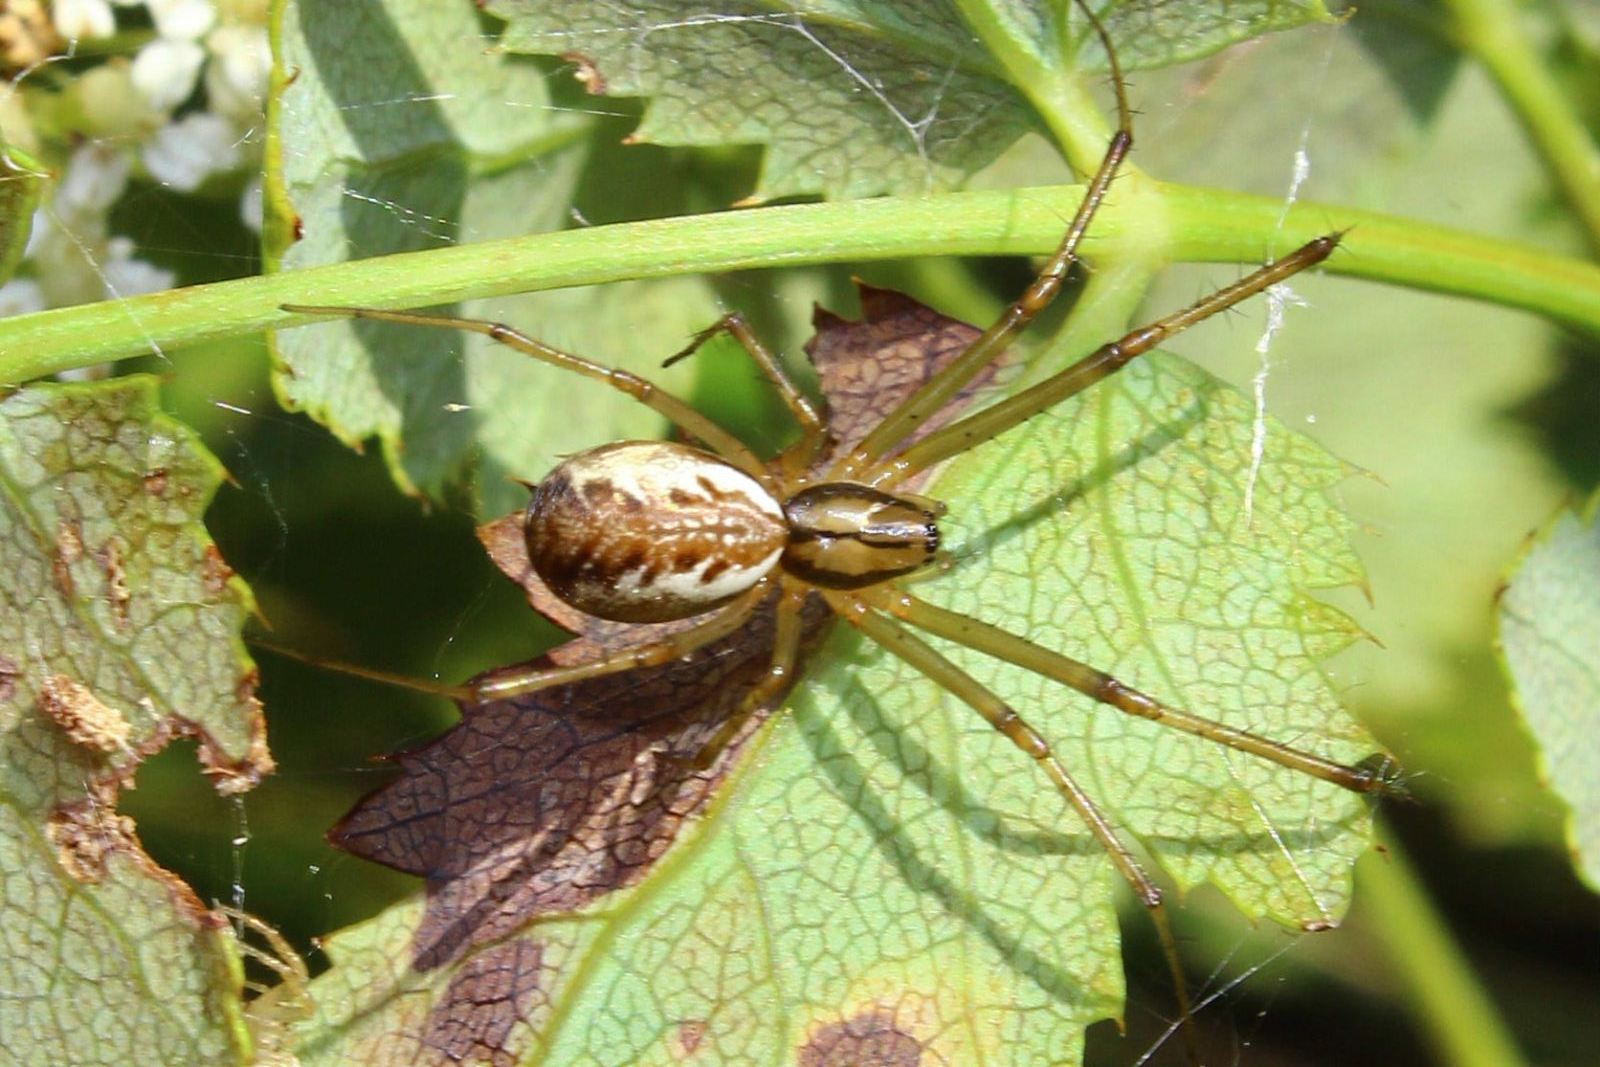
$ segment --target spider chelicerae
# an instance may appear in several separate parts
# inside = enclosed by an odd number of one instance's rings
[[[1104,379],[1175,334],[1325,260],[1339,245],[1339,235],[1322,236],[1182,310],[1129,332],[1026,390],[931,430],[926,428],[1059,294],[1086,233],[1132,145],[1130,113],[1111,43],[1090,13],[1107,55],[1117,99],[1118,126],[1058,247],[1022,295],[982,334],[850,447],[837,448],[827,417],[806,397],[740,316],[731,313],[699,334],[670,364],[723,332],[738,341],[802,430],[799,441],[769,462],[694,408],[636,376],[560,350],[499,323],[441,315],[351,307],[284,305],[289,313],[335,315],[479,333],[532,358],[604,383],[657,411],[697,444],[631,440],[590,449],[564,460],[532,489],[522,526],[532,569],[561,601],[592,617],[629,624],[693,620],[656,641],[577,664],[533,666],[489,674],[451,692],[471,704],[506,699],[609,674],[672,663],[741,631],[760,610],[773,612],[769,668],[693,760],[707,767],[756,713],[773,708],[793,683],[806,633],[807,606],[819,599],[831,612],[966,704],[1034,761],[1101,845],[1156,923],[1186,1021],[1190,1014],[1159,891],[1112,823],[1019,712],[922,638],[920,631],[1034,671],[1128,715],[1152,720],[1359,793],[1381,792],[1394,781],[1383,763],[1349,766],[1166,704],[1066,654],[914,596],[900,580],[935,564],[944,505],[907,487],[934,465],[980,445]]]

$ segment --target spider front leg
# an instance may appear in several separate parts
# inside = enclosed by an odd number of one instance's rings
[[[1180,332],[1326,259],[1337,247],[1342,235],[1332,234],[1316,238],[1281,259],[1274,261],[1182,310],[1138,328],[1103,346],[1057,374],[1011,397],[939,429],[861,475],[862,482],[879,487],[890,487],[937,463],[995,437],[1111,375]]]
[[[946,368],[910,395],[829,471],[828,480],[855,481],[944,406],[987,365],[999,356],[1057,297],[1073,264],[1078,261],[1077,250],[1133,143],[1131,116],[1117,54],[1105,29],[1086,0],[1079,0],[1079,6],[1102,45],[1116,98],[1118,126],[1057,249],[1024,292],[999,318]]]

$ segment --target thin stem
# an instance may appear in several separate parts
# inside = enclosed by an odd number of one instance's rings
[[[1383,938],[1393,966],[1400,975],[1443,1060],[1458,1067],[1522,1067],[1526,1062],[1490,999],[1417,878],[1404,850],[1388,833],[1384,853],[1367,857],[1361,868],[1361,907],[1374,915],[1373,929]]]
[[[1511,0],[1444,0],[1453,18],[1453,36],[1463,49],[1475,56],[1494,78],[1574,210],[1583,221],[1591,248],[1600,253],[1600,150],[1552,75],[1549,63],[1538,54],[1527,34],[1524,21]]]
[[[397,308],[433,306],[474,298],[634,279],[816,263],[951,255],[1046,254],[1060,242],[1062,223],[1081,202],[1083,187],[1071,186],[780,207],[596,227],[375,258],[0,319],[0,383],[18,383],[59,371],[287,325],[292,319],[279,305],[291,303]],[[1343,251],[1328,271],[1470,297],[1548,315],[1600,336],[1600,267],[1531,248],[1413,221],[1302,202],[1283,219],[1280,199],[1145,182],[1150,194],[1137,204],[1121,196],[1104,204],[1084,248],[1103,260],[1136,251],[1166,259],[1217,262],[1259,261],[1281,239],[1283,248],[1330,230],[1351,229]],[[1154,197],[1165,215],[1158,239],[1148,232],[1137,211]]]
[[[955,6],[980,42],[983,51],[1004,65],[1006,79],[1028,98],[1030,104],[1048,127],[1052,138],[1075,170],[1082,175],[1091,175],[1112,133],[1073,71],[1075,57],[1048,54],[1062,42],[1030,40],[1016,36],[1016,20],[997,10],[993,0],[954,0]],[[1114,50],[1107,46],[1106,55],[1114,57]],[[1085,6],[1081,10],[1090,18],[1094,17]]]

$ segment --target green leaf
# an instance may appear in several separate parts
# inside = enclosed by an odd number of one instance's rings
[[[33,214],[43,190],[47,177],[46,171],[25,153],[0,138],[0,284],[10,278],[22,256],[29,239]]]
[[[1295,278],[1282,329],[1269,335],[1264,303],[1242,307],[1228,326],[1193,330],[1169,347],[1249,392],[1259,374],[1266,408],[1366,472],[1341,494],[1357,525],[1356,546],[1370,576],[1370,591],[1336,598],[1375,638],[1335,664],[1359,715],[1399,748],[1402,765],[1418,771],[1414,789],[1449,805],[1454,825],[1473,839],[1547,837],[1550,823],[1532,772],[1532,753],[1496,675],[1489,605],[1523,539],[1571,492],[1531,434],[1514,430],[1506,412],[1551,383],[1551,324],[1405,288],[1368,286],[1323,273]],[[1536,206],[1548,203],[1547,179],[1528,150],[1481,156],[1482,144],[1525,144],[1512,115],[1499,107],[1493,85],[1448,51],[1376,8],[1364,8],[1346,25],[1277,36],[1225,56],[1226,75],[1141,142],[1140,157],[1155,174],[1197,184],[1232,183],[1271,196],[1382,207],[1408,217],[1508,234],[1546,248],[1573,244],[1568,218]],[[1167,271],[1152,289],[1147,307],[1167,308],[1234,276],[1229,268],[1188,266]],[[1182,71],[1143,75],[1140,88],[1163,100],[1183,92]],[[1469,170],[1479,177],[1440,198],[1441,181]],[[1248,97],[1277,86],[1278,107],[1252,107]],[[1568,385],[1560,391],[1579,409],[1589,392]],[[1302,185],[1293,185],[1296,157],[1309,164]]]
[[[556,107],[537,67],[485,53],[481,24],[468,5],[392,0],[384,5],[286,5],[277,50],[283,82],[275,111],[280,209],[298,222],[294,238],[280,234],[277,265],[283,269],[560,228],[595,166],[619,169],[608,155],[590,164],[592,121]],[[278,388],[286,405],[307,411],[352,445],[376,435],[401,486],[437,497],[469,475],[476,477],[474,506],[483,514],[516,507],[521,492],[506,476],[532,477],[564,453],[617,437],[659,435],[661,420],[482,338],[463,339],[449,332],[338,320],[277,334]],[[633,349],[639,369],[659,362],[720,313],[703,279],[677,279],[659,283],[471,302],[452,309],[461,315],[510,321],[552,343],[620,362],[618,348],[641,335],[660,338],[658,349]],[[637,170],[622,166],[609,183],[648,182]],[[662,378],[681,389],[694,372],[688,367]],[[613,141],[620,136],[614,124],[600,130]],[[337,304],[337,292],[318,297]]]
[[[1514,570],[1498,605],[1499,645],[1524,722],[1540,746],[1548,784],[1569,806],[1568,839],[1578,871],[1593,888],[1600,889],[1600,769],[1596,765],[1595,735],[1600,729],[1600,520],[1600,496],[1596,494],[1580,513],[1563,510],[1536,538]]]
[[[323,1024],[299,1051],[310,1063],[368,1060],[385,1049],[424,1047],[548,1063],[669,1063],[691,1051],[706,1063],[801,1062],[825,1049],[907,1048],[931,1062],[1075,1062],[1086,1025],[1121,1013],[1122,979],[1113,897],[1119,881],[1104,852],[1026,756],[935,685],[841,631],[715,798],[642,881],[568,917],[549,915],[443,966],[419,934],[420,913],[407,909],[331,939],[335,969],[315,984]],[[1356,628],[1312,594],[1361,580],[1346,521],[1328,497],[1348,469],[1311,443],[1272,425],[1278,447],[1257,472],[1250,511],[1244,503],[1251,439],[1249,403],[1194,367],[1159,357],[958,461],[932,490],[950,503],[954,569],[915,586],[919,593],[1100,665],[1178,705],[1350,762],[1376,747],[1331,694],[1321,663],[1359,636]],[[1309,928],[1336,923],[1348,899],[1351,860],[1367,846],[1368,816],[1362,801],[1329,785],[1108,710],[1042,679],[957,651],[952,653],[1041,730],[1119,828],[1141,841],[1183,886],[1213,881],[1249,914]],[[480,995],[491,975],[500,994],[490,1005]]]
[[[650,98],[635,138],[664,145],[765,145],[763,171],[754,195],[762,199],[812,192],[839,198],[889,192],[923,192],[961,182],[1033,125],[1024,100],[1003,78],[994,58],[973,47],[971,38],[948,3],[774,3],[746,0],[722,6],[664,0],[638,0],[606,5],[498,0],[489,9],[507,20],[506,47],[576,58],[592,92]]]
[[[1222,4],[1200,0],[1173,3],[1148,0],[1114,0],[1106,5],[1094,4],[1113,41],[1124,70],[1169,66],[1210,55],[1230,45],[1268,33],[1313,23],[1335,23],[1322,0],[1251,0]],[[1105,66],[1103,54],[1085,37],[1090,53],[1083,62],[1088,69],[1102,70]]]
[[[506,47],[572,59],[591,92],[649,98],[637,139],[674,145],[766,145],[758,199],[813,193],[841,197],[925,191],[962,183],[1023,134],[1040,126],[1032,106],[1053,92],[1053,74],[1074,69],[1105,70],[1104,52],[1071,2],[1027,0],[746,0],[717,4],[635,0],[604,4],[496,0],[489,9],[507,20]],[[1240,5],[1112,3],[1101,12],[1125,69],[1168,64],[1204,55],[1237,40],[1328,16],[1320,1],[1285,4],[1264,0]]]
[[[197,738],[203,767],[223,793],[246,790],[271,768],[250,665],[237,635],[251,599],[217,554],[198,519],[220,480],[221,470],[184,429],[158,412],[154,379],[139,377],[90,386],[33,386],[0,400],[0,872],[6,889],[0,896],[0,1032],[27,1036],[37,1057],[53,1062],[217,1063],[243,1061],[247,1047],[235,959],[222,924],[179,879],[160,869],[141,851],[131,823],[116,811],[117,794],[142,760],[179,735]]]

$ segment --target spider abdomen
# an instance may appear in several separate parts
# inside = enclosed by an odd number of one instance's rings
[[[782,508],[757,480],[709,453],[669,442],[622,442],[589,450],[563,461],[536,487],[525,514],[524,531],[532,568],[561,599],[589,615],[621,622],[660,622],[695,616],[751,588],[776,565],[788,537]]]
[[[919,502],[865,485],[845,482],[830,482],[810,486],[791,496],[783,505],[789,528],[789,542],[781,559],[784,570],[817,586],[843,590],[864,588],[922,568],[934,560],[939,542],[936,515]]]

